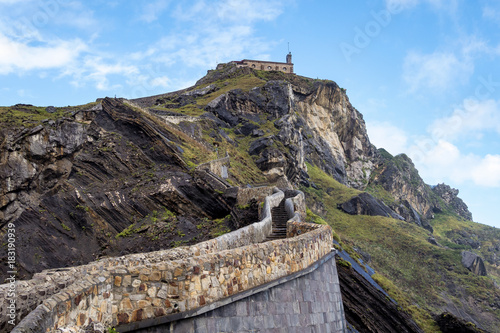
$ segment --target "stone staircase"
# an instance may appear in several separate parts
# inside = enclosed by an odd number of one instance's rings
[[[266,239],[267,242],[273,240],[286,238],[287,226],[288,217],[287,213],[285,209],[285,199],[283,199],[278,206],[271,210],[272,220],[272,232]]]

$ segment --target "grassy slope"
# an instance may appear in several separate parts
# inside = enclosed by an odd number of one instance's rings
[[[452,301],[457,307],[467,307],[469,295],[479,301],[477,307],[482,309],[493,322],[500,319],[500,311],[489,308],[489,304],[500,294],[493,284],[493,280],[499,278],[495,271],[488,267],[491,277],[479,277],[472,274],[461,265],[461,249],[441,248],[426,241],[430,233],[416,225],[388,218],[367,216],[352,216],[342,212],[335,207],[358,192],[343,186],[314,166],[308,165],[308,172],[319,189],[301,188],[306,194],[308,202],[317,201],[323,202],[327,213],[323,217],[334,229],[345,245],[355,246],[371,255],[372,259],[371,265],[379,272],[374,277],[406,311],[410,312],[426,332],[440,332],[430,314],[439,313]],[[485,226],[471,222],[460,221],[452,216],[437,216],[432,225],[436,230],[435,235],[439,241],[446,239],[446,232],[454,228],[471,228],[477,232],[490,229]],[[489,328],[493,332],[494,326]]]
[[[0,107],[0,128],[15,128],[20,127],[27,128],[34,127],[45,120],[56,120],[62,117],[70,115],[71,113],[79,110],[88,109],[97,104],[96,102],[85,104],[85,105],[70,107],[58,107],[54,113],[47,112],[45,107],[40,107],[29,105],[24,105],[20,104],[8,107]]]

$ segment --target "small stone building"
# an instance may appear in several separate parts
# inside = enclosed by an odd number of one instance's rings
[[[234,64],[238,67],[247,67],[259,70],[274,71],[281,71],[285,73],[293,73],[293,69],[292,56],[291,52],[289,52],[286,57],[286,62],[275,62],[255,60],[250,60],[246,59],[239,61],[231,61],[230,64]],[[224,64],[219,64],[216,69],[220,69]]]

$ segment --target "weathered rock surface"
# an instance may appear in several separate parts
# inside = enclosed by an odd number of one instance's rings
[[[484,333],[487,332],[475,326],[475,325],[462,319],[458,318],[451,313],[445,312],[435,318],[436,322],[443,333]]]
[[[401,216],[395,213],[387,206],[380,200],[378,200],[368,193],[364,192],[344,203],[340,204],[338,208],[349,214],[354,215],[362,215],[379,216],[390,217],[401,220],[405,220]]]
[[[2,216],[2,225],[8,222],[15,222],[17,251],[24,254],[17,259],[18,270],[23,278],[43,269],[70,266],[86,263],[104,255],[123,254],[132,251],[145,251],[171,247],[176,241],[180,244],[186,244],[210,238],[209,224],[202,230],[195,228],[196,218],[220,218],[229,214],[230,208],[206,182],[189,173],[183,161],[178,154],[179,137],[119,100],[103,99],[101,110],[87,111],[86,122],[78,122],[73,119],[62,119],[52,124],[47,123],[19,132],[8,132],[1,148],[0,173],[0,209]],[[141,231],[143,237],[149,233],[139,227],[143,220],[161,220],[165,209],[178,216],[194,216],[194,218],[170,220],[170,228],[158,226],[156,242],[146,238],[142,242],[133,241],[131,248],[127,243],[127,238],[114,238],[128,227],[132,233]],[[1,274],[5,273],[7,265],[3,263],[6,257],[2,254]]]
[[[443,184],[437,186],[433,188],[423,181],[410,158],[404,154],[401,154],[393,157],[383,149],[379,149],[379,159],[366,188],[369,192],[378,193],[382,190],[390,197],[390,202],[385,202],[392,210],[403,217],[406,221],[415,223],[420,226],[432,232],[433,230],[429,222],[433,218],[435,213],[440,213],[448,207],[459,215],[467,219],[471,219],[471,214],[462,200],[457,197],[458,191],[452,189],[448,186]]]
[[[458,189],[454,189],[449,186],[445,184],[439,184],[432,188],[434,193],[435,193],[454,209],[457,214],[467,220],[472,221],[472,215],[467,206],[462,199],[458,198],[459,191]]]
[[[463,251],[462,254],[462,264],[468,269],[472,272],[477,275],[483,276],[487,276],[487,272],[484,263],[483,259],[481,257],[474,253],[469,251]]]
[[[371,284],[352,268],[337,264],[340,286],[346,319],[360,333],[371,332],[387,333],[390,332],[398,333],[411,332],[423,332],[413,320],[410,315],[400,310],[397,305]]]

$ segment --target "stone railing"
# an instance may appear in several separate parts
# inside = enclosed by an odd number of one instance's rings
[[[221,177],[223,167],[226,166],[226,168],[229,164],[230,162],[230,158],[231,157],[228,156],[221,158],[204,163],[201,164],[196,167],[197,170],[202,170],[206,169],[220,177]]]
[[[272,230],[271,209],[279,204],[284,197],[284,193],[276,189],[274,194],[265,199],[261,221],[217,238],[187,248],[125,256],[70,269],[79,276],[78,280],[45,300],[16,327],[13,332],[45,332],[64,327],[81,327],[91,322],[102,322],[106,327],[117,326],[119,332],[131,330],[141,323],[158,324],[168,322],[183,312],[204,308],[217,301],[302,270],[313,264],[331,251],[332,235],[330,227],[290,221],[290,233],[299,236],[260,244]]]

